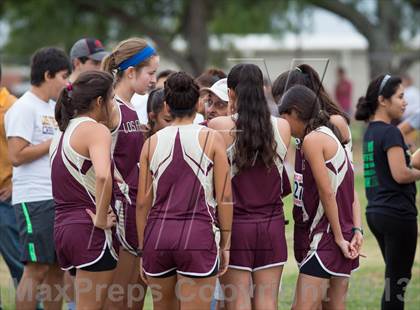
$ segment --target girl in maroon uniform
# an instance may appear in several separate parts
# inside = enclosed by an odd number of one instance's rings
[[[138,272],[138,258],[136,252],[138,245],[137,234],[135,222],[135,210],[139,172],[138,163],[146,131],[145,124],[140,124],[136,111],[130,101],[134,93],[144,95],[156,82],[155,74],[159,63],[159,59],[154,48],[141,38],[130,38],[119,43],[110,55],[105,58],[102,65],[104,70],[115,75],[115,107],[113,111],[111,121],[113,142],[112,147],[113,158],[115,163],[115,174],[118,181],[114,187],[115,198],[114,205],[118,218],[117,235],[122,247],[117,268],[113,282],[123,287],[125,298],[120,302],[110,301],[111,307],[122,308],[128,307],[127,300],[128,285],[139,283]]]
[[[290,127],[286,121],[269,115],[270,114],[264,94],[262,71],[256,66],[251,64],[240,64],[231,69],[227,79],[230,99],[236,113],[230,116],[215,118],[209,122],[209,127],[220,131],[225,141],[231,165],[232,187],[234,206],[231,253],[228,272],[221,279],[227,305],[236,309],[240,307],[262,309],[277,309],[277,297],[283,266],[287,259],[287,247],[285,237],[285,223],[282,198],[283,192],[283,164],[290,138]],[[254,290],[250,292],[251,276]]]
[[[160,130],[146,141],[141,154],[139,188],[137,203],[137,222],[140,251],[142,255],[142,276],[150,285],[154,299],[154,309],[209,309],[217,274],[225,273],[229,259],[229,252],[232,215],[229,169],[223,140],[219,133],[200,125],[193,124],[196,112],[199,95],[198,87],[190,76],[182,72],[171,74],[165,84],[164,92],[167,105],[174,120],[171,125]],[[217,222],[220,228],[220,246],[215,234]]]
[[[354,183],[353,169],[347,153],[342,145],[340,132],[329,120],[329,115],[322,109],[316,94],[304,86],[298,85],[292,87],[283,95],[279,109],[280,114],[290,123],[292,136],[302,141],[302,209],[307,218],[308,232],[308,242],[302,245],[305,253],[301,262],[295,297],[294,309],[315,309],[319,307],[329,287],[328,292],[331,299],[328,305],[334,309],[345,309],[344,303],[351,271],[358,267],[358,250],[350,244],[353,236],[353,217]]]
[[[62,91],[56,106],[55,116],[62,133],[54,138],[50,148],[52,171],[51,175],[53,195],[55,202],[55,213],[54,238],[58,260],[61,268],[76,273],[75,285],[77,309],[103,309],[107,289],[111,282],[117,262],[117,255],[111,230],[116,221],[114,213],[109,211],[112,192],[111,145],[111,136],[109,130],[104,124],[109,124],[110,112],[112,108],[113,88],[113,80],[110,74],[98,71],[89,71],[81,74],[73,84]]]

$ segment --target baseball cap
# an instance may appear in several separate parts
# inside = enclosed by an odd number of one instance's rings
[[[215,95],[222,100],[226,102],[228,101],[228,95],[227,78],[223,78],[214,83],[210,88],[204,88],[200,89],[200,92],[205,91],[209,91],[213,93]]]
[[[82,38],[75,43],[71,49],[70,56],[71,60],[76,58],[87,57],[96,61],[102,61],[103,58],[109,54],[104,48],[100,40],[93,38]]]

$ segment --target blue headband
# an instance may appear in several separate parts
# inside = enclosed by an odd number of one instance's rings
[[[120,63],[118,67],[118,71],[123,71],[132,66],[134,67],[147,59],[156,53],[155,49],[149,45],[146,46],[146,47],[134,55]]]

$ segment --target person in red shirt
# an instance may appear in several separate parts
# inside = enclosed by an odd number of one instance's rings
[[[338,81],[335,87],[335,97],[338,103],[349,116],[351,115],[351,111],[352,105],[351,106],[352,94],[352,84],[350,80],[346,77],[346,73],[344,68],[342,67],[337,68],[337,73]]]

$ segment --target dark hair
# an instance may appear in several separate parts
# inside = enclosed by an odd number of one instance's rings
[[[279,114],[290,114],[293,110],[296,112],[299,119],[306,124],[305,135],[321,126],[325,126],[331,129],[342,144],[344,142],[339,130],[330,122],[330,115],[323,109],[319,99],[313,91],[307,87],[302,85],[295,85],[288,90],[282,97],[279,107]]]
[[[263,77],[261,70],[255,64],[238,64],[233,67],[228,75],[227,82],[228,88],[234,91],[236,95],[236,103],[238,116],[236,122],[236,137],[234,162],[240,172],[253,166],[254,162],[262,162],[268,169],[274,164],[274,160],[277,155],[276,149],[277,145],[274,138],[273,127],[271,121],[271,117],[266,98],[264,94]]]
[[[150,132],[153,132],[154,125],[155,125],[153,121],[149,117],[149,113],[152,112],[156,115],[160,113],[163,109],[165,100],[164,95],[164,89],[162,88],[159,88],[152,90],[149,94],[147,102],[147,106],[148,122],[150,128]]]
[[[170,76],[171,74],[176,72],[176,71],[169,69],[161,71],[157,75],[156,80],[158,80],[162,78],[166,78]]]
[[[219,81],[219,80],[227,77],[225,73],[225,72],[220,69],[216,68],[210,68],[205,71],[199,76],[195,79],[195,81],[199,86],[200,88],[207,87],[211,87],[215,82]]]
[[[272,95],[278,104],[282,96],[286,91],[295,85],[303,85],[307,87],[317,94],[323,109],[330,115],[339,115],[346,119],[348,124],[351,122],[349,118],[339,105],[336,104],[330,97],[324,88],[317,72],[310,65],[302,64],[293,69],[283,73],[274,81],[272,88]]]
[[[64,51],[60,49],[52,47],[47,47],[38,50],[34,53],[31,59],[31,64],[30,81],[31,85],[36,86],[40,86],[45,80],[44,76],[47,71],[50,77],[54,78],[57,73],[65,69],[70,74],[72,66],[68,57]]]
[[[55,117],[61,131],[65,131],[71,119],[76,117],[81,114],[88,112],[92,109],[92,101],[101,96],[105,105],[109,99],[110,93],[113,86],[113,79],[112,75],[106,72],[93,70],[95,71],[88,71],[81,73],[74,83],[70,86],[63,89],[60,94],[55,107]]]
[[[193,78],[184,72],[177,72],[170,75],[164,84],[164,99],[170,108],[170,113],[173,118],[181,118],[187,116],[192,116],[196,111],[196,106],[199,96],[199,89],[198,85],[194,82]]]
[[[382,81],[383,81],[386,75],[382,74],[370,82],[365,97],[360,97],[356,106],[355,119],[361,121],[368,121],[375,113],[378,107],[378,98],[381,94],[386,100],[390,98],[394,95],[402,81],[400,77],[396,76],[391,76],[385,83],[381,91],[380,90]]]

